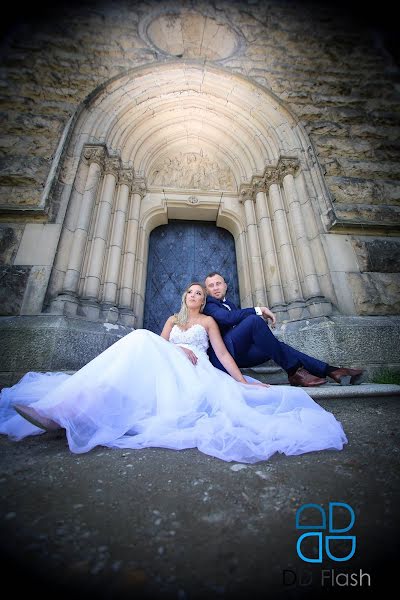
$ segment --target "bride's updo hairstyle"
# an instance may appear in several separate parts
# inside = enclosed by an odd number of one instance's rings
[[[201,313],[206,303],[206,290],[203,283],[195,281],[189,284],[186,288],[182,295],[181,307],[178,313],[174,314],[176,324],[182,326],[186,325],[188,321],[188,309],[186,303],[186,297],[189,289],[194,285],[196,285],[202,288],[204,296],[203,302],[200,309]]]

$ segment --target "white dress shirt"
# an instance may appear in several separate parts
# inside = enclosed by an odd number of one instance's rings
[[[231,307],[227,304],[226,303],[226,298],[224,297],[222,301],[222,304],[230,311],[231,311]],[[255,310],[257,315],[260,316],[262,316],[262,312],[260,307],[254,307]]]

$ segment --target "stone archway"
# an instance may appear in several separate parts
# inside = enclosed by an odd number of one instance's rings
[[[47,310],[56,314],[79,315],[91,320],[110,320],[132,326],[142,326],[149,236],[153,228],[173,218],[214,220],[219,227],[225,227],[234,234],[238,265],[241,305],[269,304],[281,319],[298,319],[329,314],[336,300],[322,243],[323,225],[330,203],[318,165],[305,131],[293,116],[273,94],[250,81],[220,68],[186,60],[140,68],[110,82],[94,94],[78,116],[64,154],[59,191],[66,215],[47,295]]]

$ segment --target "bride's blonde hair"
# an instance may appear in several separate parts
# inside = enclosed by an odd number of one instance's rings
[[[175,320],[176,324],[181,325],[186,325],[189,317],[188,313],[188,309],[186,303],[186,297],[189,290],[194,284],[202,288],[203,294],[204,296],[202,304],[200,308],[200,313],[203,310],[206,302],[206,290],[203,283],[195,281],[188,285],[182,295],[181,306],[179,312],[174,315]]]

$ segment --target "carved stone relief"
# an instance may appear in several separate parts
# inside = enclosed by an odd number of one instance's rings
[[[205,14],[185,8],[171,7],[168,11],[162,10],[161,14],[155,14],[150,10],[140,23],[139,30],[142,38],[157,51],[167,55],[192,59],[222,60],[235,54],[244,43],[244,38],[239,28],[235,28],[221,15],[221,11],[217,8],[215,18],[210,14]]]
[[[180,152],[172,156],[166,157],[160,162],[156,166],[152,171],[149,178],[150,185],[174,188],[214,190],[235,190],[236,187],[234,178],[229,168],[221,164],[213,158],[208,156],[202,152],[198,153],[194,152],[184,153]]]

